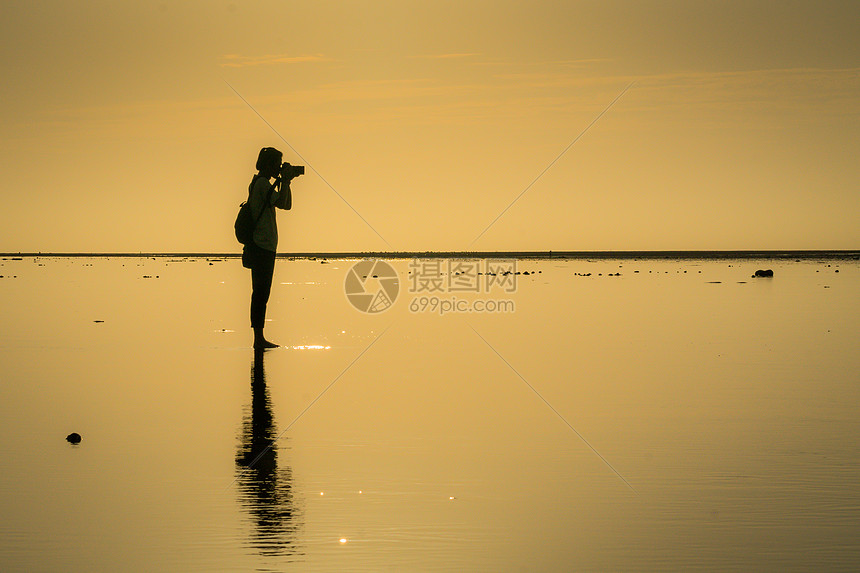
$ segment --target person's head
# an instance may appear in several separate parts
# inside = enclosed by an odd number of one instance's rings
[[[283,154],[278,150],[270,147],[261,148],[257,161],[256,166],[261,175],[272,178],[277,176],[281,167]]]

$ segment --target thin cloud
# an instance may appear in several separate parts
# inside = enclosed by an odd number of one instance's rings
[[[478,56],[482,54],[476,53],[444,53],[438,54],[416,55],[410,57],[420,59],[451,59],[466,58]]]
[[[770,109],[809,106],[817,108],[817,114],[852,112],[857,113],[857,94],[860,87],[860,68],[836,69],[805,68],[716,72],[698,72],[665,74],[642,78],[641,85],[642,91],[652,91],[656,94],[670,92],[677,104],[717,106],[736,105],[758,105]]]
[[[292,56],[283,54],[279,55],[247,56],[242,56],[234,54],[229,54],[221,57],[220,67],[244,67],[303,63],[332,61],[321,54],[313,55]]]
[[[520,68],[528,69],[540,67],[544,68],[551,67],[581,67],[596,64],[600,64],[614,61],[614,58],[583,58],[581,59],[555,60],[543,61],[517,61],[496,59],[474,62],[475,65]]]

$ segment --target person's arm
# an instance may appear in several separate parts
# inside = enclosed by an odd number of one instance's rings
[[[283,180],[277,193],[277,196],[273,204],[276,207],[286,210],[291,209],[291,193],[289,180]]]

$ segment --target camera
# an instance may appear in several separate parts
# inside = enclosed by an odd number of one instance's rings
[[[304,174],[305,172],[305,167],[303,166],[292,165],[287,162],[282,164],[280,172],[283,177],[287,179],[291,179]]]

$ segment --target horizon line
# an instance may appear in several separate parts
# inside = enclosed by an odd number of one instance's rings
[[[368,258],[387,259],[464,258],[570,259],[600,258],[604,259],[631,258],[825,258],[860,258],[860,249],[775,250],[769,249],[752,249],[748,250],[610,250],[588,251],[416,251],[340,251],[318,252],[286,252],[276,254],[279,259],[364,259]],[[29,257],[152,258],[217,258],[226,259],[241,258],[241,252],[33,252],[1,252],[0,257]]]

